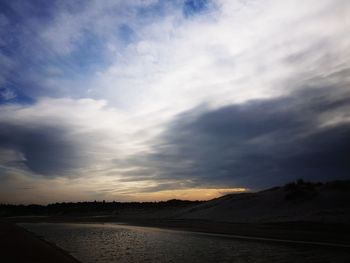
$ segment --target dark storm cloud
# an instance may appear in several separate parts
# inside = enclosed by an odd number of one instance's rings
[[[12,161],[10,165],[25,166],[34,173],[49,176],[64,175],[68,173],[79,165],[82,159],[79,156],[77,146],[65,136],[67,132],[64,128],[57,127],[37,126],[33,127],[13,124],[1,123],[0,138],[0,149],[6,149],[14,151],[17,153],[18,158]]]
[[[135,158],[132,162],[142,167],[149,166],[148,176],[156,175],[158,179],[188,180],[187,186],[240,186],[258,188],[281,184],[299,178],[318,181],[350,178],[350,123],[343,120],[350,117],[350,93],[335,87],[302,89],[290,95],[274,99],[252,101],[242,104],[228,106],[210,111],[205,111],[197,109],[179,115],[162,136],[161,142],[154,147],[155,153],[148,156]],[[147,170],[143,167],[143,173],[139,174],[136,170],[128,174],[144,176]]]

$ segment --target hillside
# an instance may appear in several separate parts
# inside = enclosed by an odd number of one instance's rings
[[[324,184],[320,184],[305,183],[301,181],[297,183],[290,183],[283,187],[278,187],[255,193],[230,194],[184,210],[178,216],[179,219],[188,219],[205,220],[221,222],[245,223],[284,222],[306,221],[311,222],[338,223],[346,223],[350,222],[350,181],[343,181],[331,182]]]

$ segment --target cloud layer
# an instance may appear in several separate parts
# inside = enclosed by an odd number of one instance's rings
[[[137,197],[151,199],[153,194],[160,198],[160,192],[178,191],[187,192],[193,188],[205,189],[242,187],[259,188],[282,183],[301,177],[312,180],[327,180],[347,177],[349,170],[347,163],[349,123],[350,39],[348,32],[350,4],[347,0],[307,0],[302,2],[269,0],[265,1],[197,0],[159,1],[155,0],[111,1],[55,1],[45,2],[13,0],[0,3],[0,190],[12,190],[15,195],[38,201],[48,195],[45,186],[56,190],[55,201],[65,196],[88,199],[93,198],[133,200]]]
[[[188,180],[192,186],[228,185],[235,186],[242,186],[259,189],[273,185],[277,185],[300,178],[316,181],[347,179],[350,171],[349,159],[350,143],[349,135],[350,129],[350,96],[346,89],[342,90],[336,87],[296,91],[290,95],[272,99],[256,100],[241,104],[227,106],[213,110],[196,109],[181,114],[170,126],[154,149],[155,153],[129,161],[134,164],[138,161],[143,165],[148,164],[149,174],[157,174],[159,178],[164,178],[182,181]]]

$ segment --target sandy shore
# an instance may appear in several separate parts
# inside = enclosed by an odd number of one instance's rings
[[[11,223],[0,221],[0,257],[1,262],[8,263],[80,263],[67,253],[59,248],[40,239],[36,237],[32,234],[21,228]]]

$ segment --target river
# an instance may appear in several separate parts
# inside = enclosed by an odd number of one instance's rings
[[[318,262],[328,262],[341,263],[350,262],[350,253],[343,249],[329,248],[306,245],[296,245],[254,241],[240,240],[224,236],[184,231],[176,231],[156,228],[133,226],[118,224],[102,224],[30,223],[22,223],[21,226],[50,242],[55,244],[69,253],[83,263],[111,263],[160,262],[164,263],[209,262],[228,262],[241,263],[245,262],[260,263],[270,262],[284,263],[305,262],[309,263]]]

